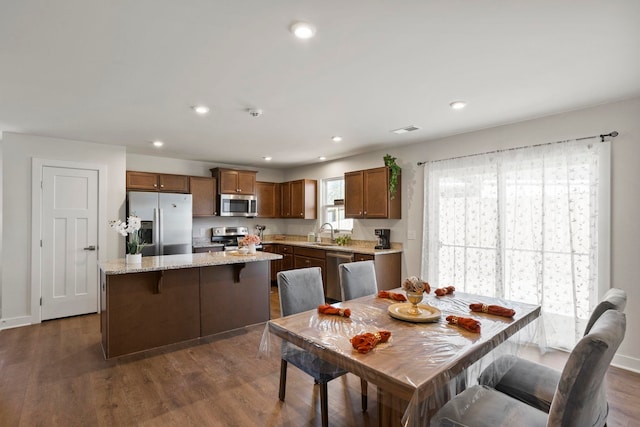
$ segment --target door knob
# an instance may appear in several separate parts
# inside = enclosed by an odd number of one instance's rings
[[[84,250],[89,251],[94,251],[96,250],[96,246],[92,245],[84,248],[83,248]]]

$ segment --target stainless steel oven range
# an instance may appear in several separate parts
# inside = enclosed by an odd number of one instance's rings
[[[237,227],[215,227],[211,229],[211,241],[214,243],[219,243],[224,244],[224,250],[237,250],[239,245],[239,241],[248,234],[248,227],[242,226]],[[257,244],[256,249],[261,250],[262,246]]]

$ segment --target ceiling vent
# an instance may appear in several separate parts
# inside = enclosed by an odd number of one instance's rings
[[[420,129],[419,127],[411,125],[403,128],[393,130],[390,132],[397,134],[404,134],[410,132],[416,131]]]

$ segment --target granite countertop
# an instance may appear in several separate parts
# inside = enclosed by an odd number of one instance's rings
[[[266,239],[261,243],[266,244],[281,244],[302,247],[306,247],[341,252],[356,253],[360,253],[372,255],[377,255],[397,253],[402,253],[402,248],[379,249],[375,249],[371,246],[355,245],[348,245],[342,246],[325,242],[318,243],[316,242],[298,241],[292,240],[270,240]]]
[[[143,256],[141,264],[127,264],[124,258],[106,261],[98,263],[99,267],[105,274],[110,275],[178,269],[234,264],[261,261],[269,261],[283,258],[278,254],[274,254],[260,251],[250,255],[239,255],[233,251],[217,252],[174,255],[156,256]]]

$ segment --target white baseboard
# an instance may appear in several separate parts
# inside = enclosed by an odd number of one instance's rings
[[[640,373],[640,359],[630,357],[618,354],[616,354],[613,359],[611,364],[616,367],[638,373]]]
[[[10,318],[6,318],[0,319],[0,330],[13,328],[31,325],[33,320],[32,316],[22,316],[20,317]]]

